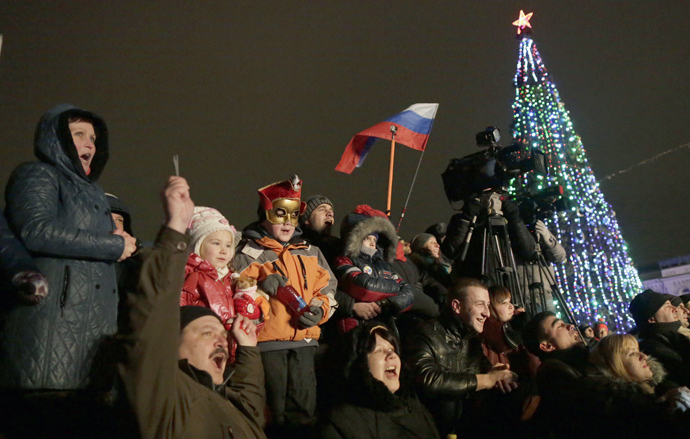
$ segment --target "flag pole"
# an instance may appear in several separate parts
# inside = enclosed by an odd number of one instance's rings
[[[415,184],[416,180],[420,167],[425,152],[425,148],[421,154],[418,163],[411,185],[407,198],[400,217],[398,225],[395,232],[399,232],[402,222],[406,212],[406,209],[408,205],[413,188]]]
[[[391,151],[390,156],[389,179],[388,191],[387,204],[387,208],[386,213],[390,219],[391,211],[392,187],[393,179],[394,166],[395,144],[395,136],[398,128],[394,125],[390,125],[391,139]]]

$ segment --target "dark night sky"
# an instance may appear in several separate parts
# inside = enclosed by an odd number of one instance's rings
[[[163,218],[157,192],[173,169],[171,157],[179,153],[182,173],[190,182],[196,204],[216,207],[240,228],[256,218],[257,188],[295,173],[304,179],[304,196],[322,192],[335,202],[337,221],[362,202],[385,210],[389,147],[378,142],[364,165],[350,176],[333,171],[350,137],[417,102],[441,103],[401,233],[407,239],[433,222],[446,221],[452,213],[443,193],[440,175],[450,158],[475,153],[474,134],[488,125],[499,125],[507,136],[512,117],[513,84],[518,48],[513,22],[521,9],[532,13],[533,37],[587,151],[590,164],[598,179],[689,141],[690,3],[684,0],[660,2],[600,1],[359,1],[345,2],[245,1],[101,2],[74,0],[67,2],[0,1],[0,31],[4,36],[0,65],[0,178],[6,180],[17,163],[33,159],[32,135],[39,117],[56,103],[69,102],[104,116],[111,131],[111,159],[100,182],[104,189],[121,197],[133,211],[135,233],[151,240]],[[690,235],[687,230],[690,190],[690,151],[686,148],[601,184],[606,200],[612,204],[635,263],[642,264],[690,253]],[[419,154],[416,150],[397,148],[393,208],[395,222],[406,197]]]

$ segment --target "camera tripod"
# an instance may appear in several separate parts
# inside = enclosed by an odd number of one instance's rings
[[[486,224],[483,229],[481,249],[481,278],[490,284],[503,286],[509,290],[518,303],[526,303],[518,280],[515,260],[512,250],[507,227],[507,220],[500,214],[500,210],[490,210],[486,220]],[[471,221],[465,238],[461,247],[460,262],[464,262],[476,227],[477,216],[474,216]]]
[[[555,273],[549,269],[550,265],[546,260],[541,249],[541,245],[537,243],[536,260],[528,263],[522,266],[522,278],[524,279],[525,295],[530,304],[525,303],[526,309],[531,315],[535,315],[539,311],[548,311],[546,292],[544,285],[545,280],[550,287],[552,296],[556,299],[568,320],[573,324],[577,326],[577,322],[571,309],[561,292],[557,284],[555,277]],[[532,271],[532,282],[530,283],[529,269]],[[578,328],[576,328],[583,341],[584,339]],[[533,274],[538,272],[538,277]]]
[[[524,305],[530,316],[534,316],[539,310],[538,304],[543,312],[547,309],[547,302],[544,280],[550,286],[553,297],[555,297],[569,322],[575,325],[581,339],[585,340],[577,327],[577,322],[571,309],[557,286],[554,272],[549,270],[550,266],[545,259],[540,245],[536,242],[536,260],[522,265],[524,283],[520,282],[517,268],[509,237],[507,220],[502,216],[500,200],[495,192],[484,198],[487,209],[486,223],[484,227],[481,245],[481,278],[490,284],[503,286],[510,291],[516,306]],[[464,262],[477,224],[477,216],[473,216],[461,248],[461,252],[459,258],[460,262]],[[528,273],[530,269],[539,273],[537,281],[530,283]]]

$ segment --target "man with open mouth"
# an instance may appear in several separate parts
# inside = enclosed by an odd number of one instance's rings
[[[129,329],[122,331],[119,337],[125,348],[126,358],[119,366],[129,401],[136,416],[141,438],[264,438],[264,373],[257,343],[256,328],[252,321],[239,315],[232,324],[231,332],[238,345],[235,362],[230,370],[225,370],[228,359],[228,332],[218,316],[210,308],[195,306],[179,307],[179,297],[184,279],[185,266],[191,249],[189,235],[185,233],[194,210],[187,183],[182,177],[171,177],[163,193],[168,220],[159,233],[155,246],[142,252],[143,261],[138,292],[129,296],[130,312]]]

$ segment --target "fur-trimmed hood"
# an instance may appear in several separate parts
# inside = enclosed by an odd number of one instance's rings
[[[363,239],[370,234],[377,233],[379,237],[377,245],[382,251],[385,259],[390,262],[395,258],[398,241],[397,234],[395,228],[386,215],[382,212],[374,209],[366,205],[359,205],[353,213],[347,215],[341,224],[341,230],[340,234],[344,244],[344,254],[349,257],[355,257],[359,255],[361,251]]]
[[[655,387],[664,381],[667,375],[666,371],[661,363],[649,355],[647,361],[648,366],[652,372],[652,378],[649,383],[653,387]],[[612,374],[611,371],[603,367],[595,366],[596,373],[615,382],[619,382],[627,385],[631,384]]]

